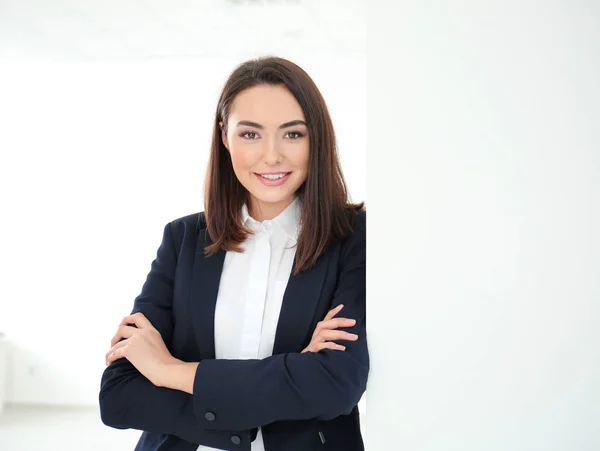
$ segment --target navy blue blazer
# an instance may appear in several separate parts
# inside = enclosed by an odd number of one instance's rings
[[[106,368],[102,376],[99,398],[102,422],[114,428],[144,430],[135,451],[195,451],[199,444],[226,450],[249,451],[258,427],[262,427],[266,451],[364,451],[357,404],[366,389],[369,365],[365,323],[365,290],[366,212],[358,211],[354,234],[331,246],[310,269],[290,278],[283,299],[272,356],[261,360],[235,360],[215,359],[214,334],[214,314],[220,277],[225,255],[223,251],[207,258],[202,251],[210,243],[203,212],[173,220],[165,226],[162,240],[140,295],[135,299],[132,313],[142,312],[160,333],[173,356],[184,361],[199,363],[194,382],[194,394],[155,386],[126,359],[120,359]],[[316,326],[332,308],[342,303],[344,307],[338,316],[356,319],[356,326],[345,329],[360,336],[356,342],[340,341],[347,349],[300,353],[309,344]]]

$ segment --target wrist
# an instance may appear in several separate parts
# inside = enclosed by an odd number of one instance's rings
[[[174,359],[173,362],[166,364],[163,371],[162,383],[161,386],[167,388],[178,390],[193,394],[193,386],[196,372],[199,362],[185,362],[178,359]]]

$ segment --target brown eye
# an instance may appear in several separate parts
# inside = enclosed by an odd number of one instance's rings
[[[302,137],[303,135],[302,133],[298,132],[288,132],[286,135],[287,138],[290,139],[294,140]]]
[[[248,139],[257,139],[258,135],[257,133],[253,132],[244,132],[246,133],[242,133],[240,136],[245,138]]]

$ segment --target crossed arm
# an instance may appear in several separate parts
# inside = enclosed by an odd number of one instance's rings
[[[365,326],[365,252],[364,235],[353,236],[345,246],[342,269],[332,305],[338,308],[343,301],[344,315],[356,321],[349,331],[357,335],[359,339],[349,341],[342,353],[333,341],[320,347],[319,352],[310,352],[278,354],[262,360],[204,360],[200,362],[183,362],[173,357],[169,352],[172,329],[171,307],[176,256],[169,223],[165,228],[162,242],[140,295],[136,298],[132,315],[124,319],[107,355],[108,366],[103,375],[100,396],[101,415],[105,424],[118,428],[130,428],[178,436],[189,442],[211,446],[222,446],[235,430],[245,435],[251,429],[282,420],[331,419],[351,411],[365,390],[369,366]],[[328,331],[324,335],[339,339]]]

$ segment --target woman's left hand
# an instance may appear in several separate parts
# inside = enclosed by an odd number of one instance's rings
[[[108,365],[121,358],[125,358],[142,374],[156,386],[163,386],[165,374],[168,366],[177,363],[181,363],[181,361],[173,357],[167,348],[159,332],[142,313],[136,313],[124,318],[111,342],[111,348],[106,355],[106,364]],[[128,325],[133,323],[136,327]]]

